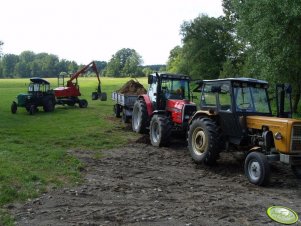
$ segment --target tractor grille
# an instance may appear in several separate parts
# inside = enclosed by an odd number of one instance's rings
[[[292,136],[291,151],[294,152],[301,152],[301,125],[294,125],[292,129]]]

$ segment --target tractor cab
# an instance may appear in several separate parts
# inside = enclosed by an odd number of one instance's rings
[[[170,100],[173,102],[190,102],[190,91],[189,87],[190,79],[187,75],[165,74],[160,74],[156,73],[149,75],[148,80],[149,87],[148,91],[148,95],[150,99],[153,104],[153,108],[159,110],[165,110],[167,105],[167,101]]]
[[[43,93],[48,93],[50,90],[50,83],[42,78],[35,77],[30,79],[30,83],[28,87],[28,93],[32,95],[43,95]]]

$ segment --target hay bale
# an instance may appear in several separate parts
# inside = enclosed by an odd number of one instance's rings
[[[137,81],[135,81],[132,79],[126,83],[118,90],[116,91],[122,94],[133,95],[139,95],[146,94],[147,92],[147,90],[143,87],[144,86]]]

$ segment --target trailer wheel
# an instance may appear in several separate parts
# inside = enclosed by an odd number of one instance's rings
[[[129,118],[126,114],[126,110],[127,109],[123,108],[122,115],[122,122],[124,123],[128,123],[129,122]]]
[[[250,182],[256,185],[262,186],[266,185],[269,181],[270,175],[270,166],[266,156],[263,154],[259,152],[250,152],[245,159],[244,170],[247,177]]]
[[[291,165],[291,168],[293,172],[298,179],[301,179],[301,165]]]
[[[170,138],[172,127],[172,123],[168,117],[164,115],[154,115],[151,120],[150,125],[150,139],[151,143],[153,146],[160,147],[168,144]]]
[[[92,100],[97,100],[98,98],[98,92],[92,92]]]
[[[121,108],[122,107],[118,104],[115,104],[113,107],[113,111],[116,118],[120,118]]]
[[[188,136],[188,147],[192,158],[194,162],[199,163],[203,163],[207,165],[211,165],[215,164],[219,156],[219,152],[221,151],[221,135],[219,132],[219,128],[213,120],[209,118],[198,118],[192,122],[189,129]]]
[[[87,100],[83,99],[81,100],[79,100],[79,107],[82,108],[87,108],[88,104]]]
[[[148,125],[148,116],[146,104],[144,100],[140,99],[136,101],[133,108],[132,119],[132,128],[134,132],[141,133],[141,134],[146,133],[146,128]]]
[[[15,114],[17,111],[17,104],[14,100],[11,106],[11,110],[12,114]]]
[[[104,92],[100,94],[100,101],[107,101],[107,93]]]

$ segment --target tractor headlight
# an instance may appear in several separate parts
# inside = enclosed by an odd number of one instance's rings
[[[276,132],[274,135],[274,138],[277,140],[281,140],[282,138],[282,136],[280,132]]]

